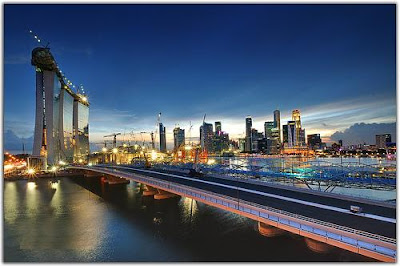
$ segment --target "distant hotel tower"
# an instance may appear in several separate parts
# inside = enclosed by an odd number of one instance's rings
[[[33,156],[42,156],[45,160],[46,166],[57,164],[61,161],[72,163],[77,162],[81,163],[86,162],[89,154],[89,125],[88,121],[89,111],[89,104],[85,95],[78,93],[74,93],[70,87],[64,82],[63,77],[49,48],[38,47],[33,50],[31,64],[35,66],[36,74],[36,106],[35,127],[33,151]]]

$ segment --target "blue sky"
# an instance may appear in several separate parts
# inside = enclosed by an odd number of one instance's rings
[[[50,48],[63,72],[75,84],[83,84],[91,102],[90,121],[90,133],[92,142],[101,142],[103,135],[115,132],[147,131],[154,130],[158,112],[162,112],[162,120],[167,128],[167,138],[171,139],[173,127],[178,124],[188,130],[190,120],[193,125],[192,138],[199,135],[198,128],[205,112],[208,122],[222,120],[222,127],[234,137],[241,137],[245,129],[244,119],[248,114],[253,117],[255,127],[262,131],[264,121],[271,120],[273,109],[280,108],[283,124],[288,120],[292,109],[300,109],[306,134],[319,133],[326,139],[337,130],[342,131],[356,123],[391,123],[396,121],[395,52],[396,42],[395,5],[5,5],[4,44],[5,79],[4,106],[5,130],[11,130],[21,137],[30,137],[34,131],[35,73],[30,63],[30,52],[37,44],[28,33],[29,28],[37,33],[44,43],[50,42]]]

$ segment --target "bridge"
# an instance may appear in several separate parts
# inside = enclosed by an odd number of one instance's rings
[[[69,166],[70,169],[102,174],[129,179],[160,191],[191,198],[197,201],[244,216],[259,222],[260,229],[270,226],[294,233],[316,241],[351,251],[383,262],[396,262],[396,206],[391,203],[356,198],[319,191],[302,189],[283,185],[252,180],[245,180],[225,175],[208,175],[194,176],[188,170],[152,169],[130,165],[98,165],[96,166]],[[354,213],[350,211],[350,206],[357,206],[362,208],[362,212]]]

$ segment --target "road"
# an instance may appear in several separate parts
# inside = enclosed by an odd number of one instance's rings
[[[103,166],[121,171],[149,176],[155,178],[184,185],[228,196],[242,200],[259,204],[331,223],[395,239],[396,237],[396,210],[395,206],[384,206],[363,200],[363,201],[336,198],[318,195],[310,193],[306,190],[293,190],[264,185],[253,184],[245,181],[231,180],[221,178],[205,176],[197,178],[191,177],[186,173],[163,172],[151,169],[146,169],[129,166]],[[353,214],[348,210],[351,205],[361,206],[364,211],[360,214]]]

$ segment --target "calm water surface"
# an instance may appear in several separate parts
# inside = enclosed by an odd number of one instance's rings
[[[110,261],[114,262],[135,261],[371,261],[367,258],[335,248],[324,254],[315,253],[306,246],[304,238],[289,233],[271,238],[260,235],[257,230],[257,223],[249,219],[185,198],[179,198],[157,201],[149,197],[141,197],[141,184],[134,183],[121,187],[108,188],[101,185],[98,178],[60,178],[58,184],[52,186],[49,179],[42,179],[35,182],[19,181],[4,181],[4,258],[5,262],[16,262],[31,261],[35,262]]]

